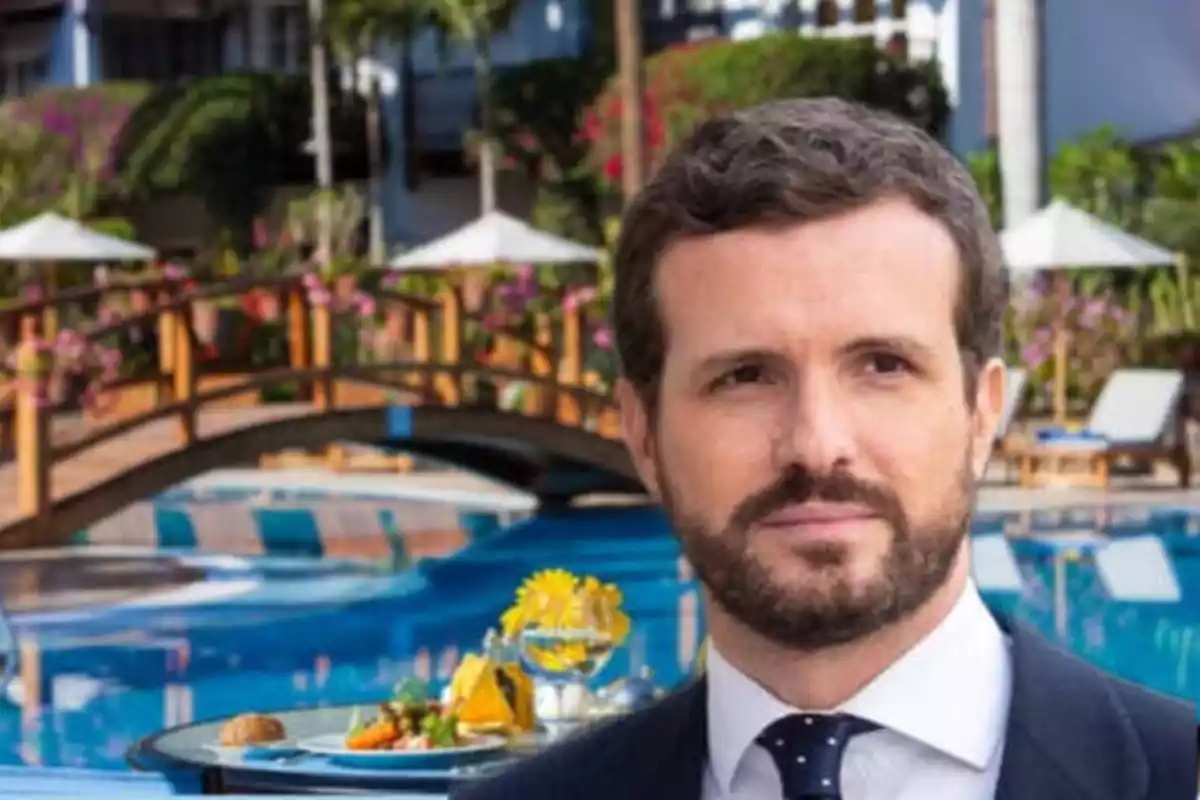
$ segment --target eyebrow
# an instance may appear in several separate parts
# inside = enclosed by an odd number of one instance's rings
[[[722,351],[709,355],[700,362],[692,372],[699,380],[712,375],[720,374],[731,369],[748,364],[778,363],[787,359],[777,351],[760,348],[747,348]],[[842,355],[851,355],[880,350],[894,352],[917,359],[924,359],[932,356],[932,348],[908,336],[875,336],[856,339],[841,348]]]
[[[851,354],[881,350],[897,352],[915,358],[930,358],[933,354],[933,349],[927,345],[915,339],[905,336],[883,336],[881,337],[866,337],[855,340],[842,349],[844,353]]]
[[[777,352],[760,348],[749,348],[721,351],[707,356],[699,363],[693,371],[694,375],[701,378],[722,373],[730,369],[747,364],[777,362],[783,360],[782,356]]]

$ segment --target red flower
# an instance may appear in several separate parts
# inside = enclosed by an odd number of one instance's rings
[[[583,139],[588,142],[594,142],[600,137],[602,130],[602,124],[600,119],[595,110],[589,108],[584,115],[581,127],[580,133]]]
[[[604,172],[606,177],[612,181],[616,181],[621,178],[623,171],[623,163],[621,155],[617,154],[608,158],[604,166]]]

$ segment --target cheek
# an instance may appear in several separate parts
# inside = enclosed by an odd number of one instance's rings
[[[708,522],[725,522],[735,506],[773,481],[770,453],[771,445],[761,424],[751,424],[746,419],[714,413],[710,410],[688,407],[681,403],[660,415],[656,436],[659,469],[678,501],[688,513],[701,513]]]
[[[864,437],[873,467],[878,470],[885,484],[898,495],[910,515],[917,518],[937,513],[944,505],[949,492],[959,490],[959,477],[971,448],[971,431],[969,421],[963,409],[946,404],[930,403],[922,410],[877,419],[862,429],[870,432]]]

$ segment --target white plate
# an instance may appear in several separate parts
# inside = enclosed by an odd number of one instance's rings
[[[505,738],[497,736],[480,736],[476,742],[466,746],[428,750],[350,750],[345,747],[345,734],[328,734],[302,740],[297,743],[297,747],[314,754],[324,756],[334,763],[345,766],[372,769],[433,769],[446,768],[475,763],[502,754],[509,744]]]

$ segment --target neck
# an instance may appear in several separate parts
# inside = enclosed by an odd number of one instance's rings
[[[706,602],[712,640],[726,660],[784,702],[796,708],[815,711],[830,710],[846,702],[937,627],[949,613],[965,589],[967,581],[967,559],[964,554],[958,558],[949,578],[925,604],[906,618],[853,642],[813,651],[800,651],[782,646],[761,636],[727,614],[709,597]]]

